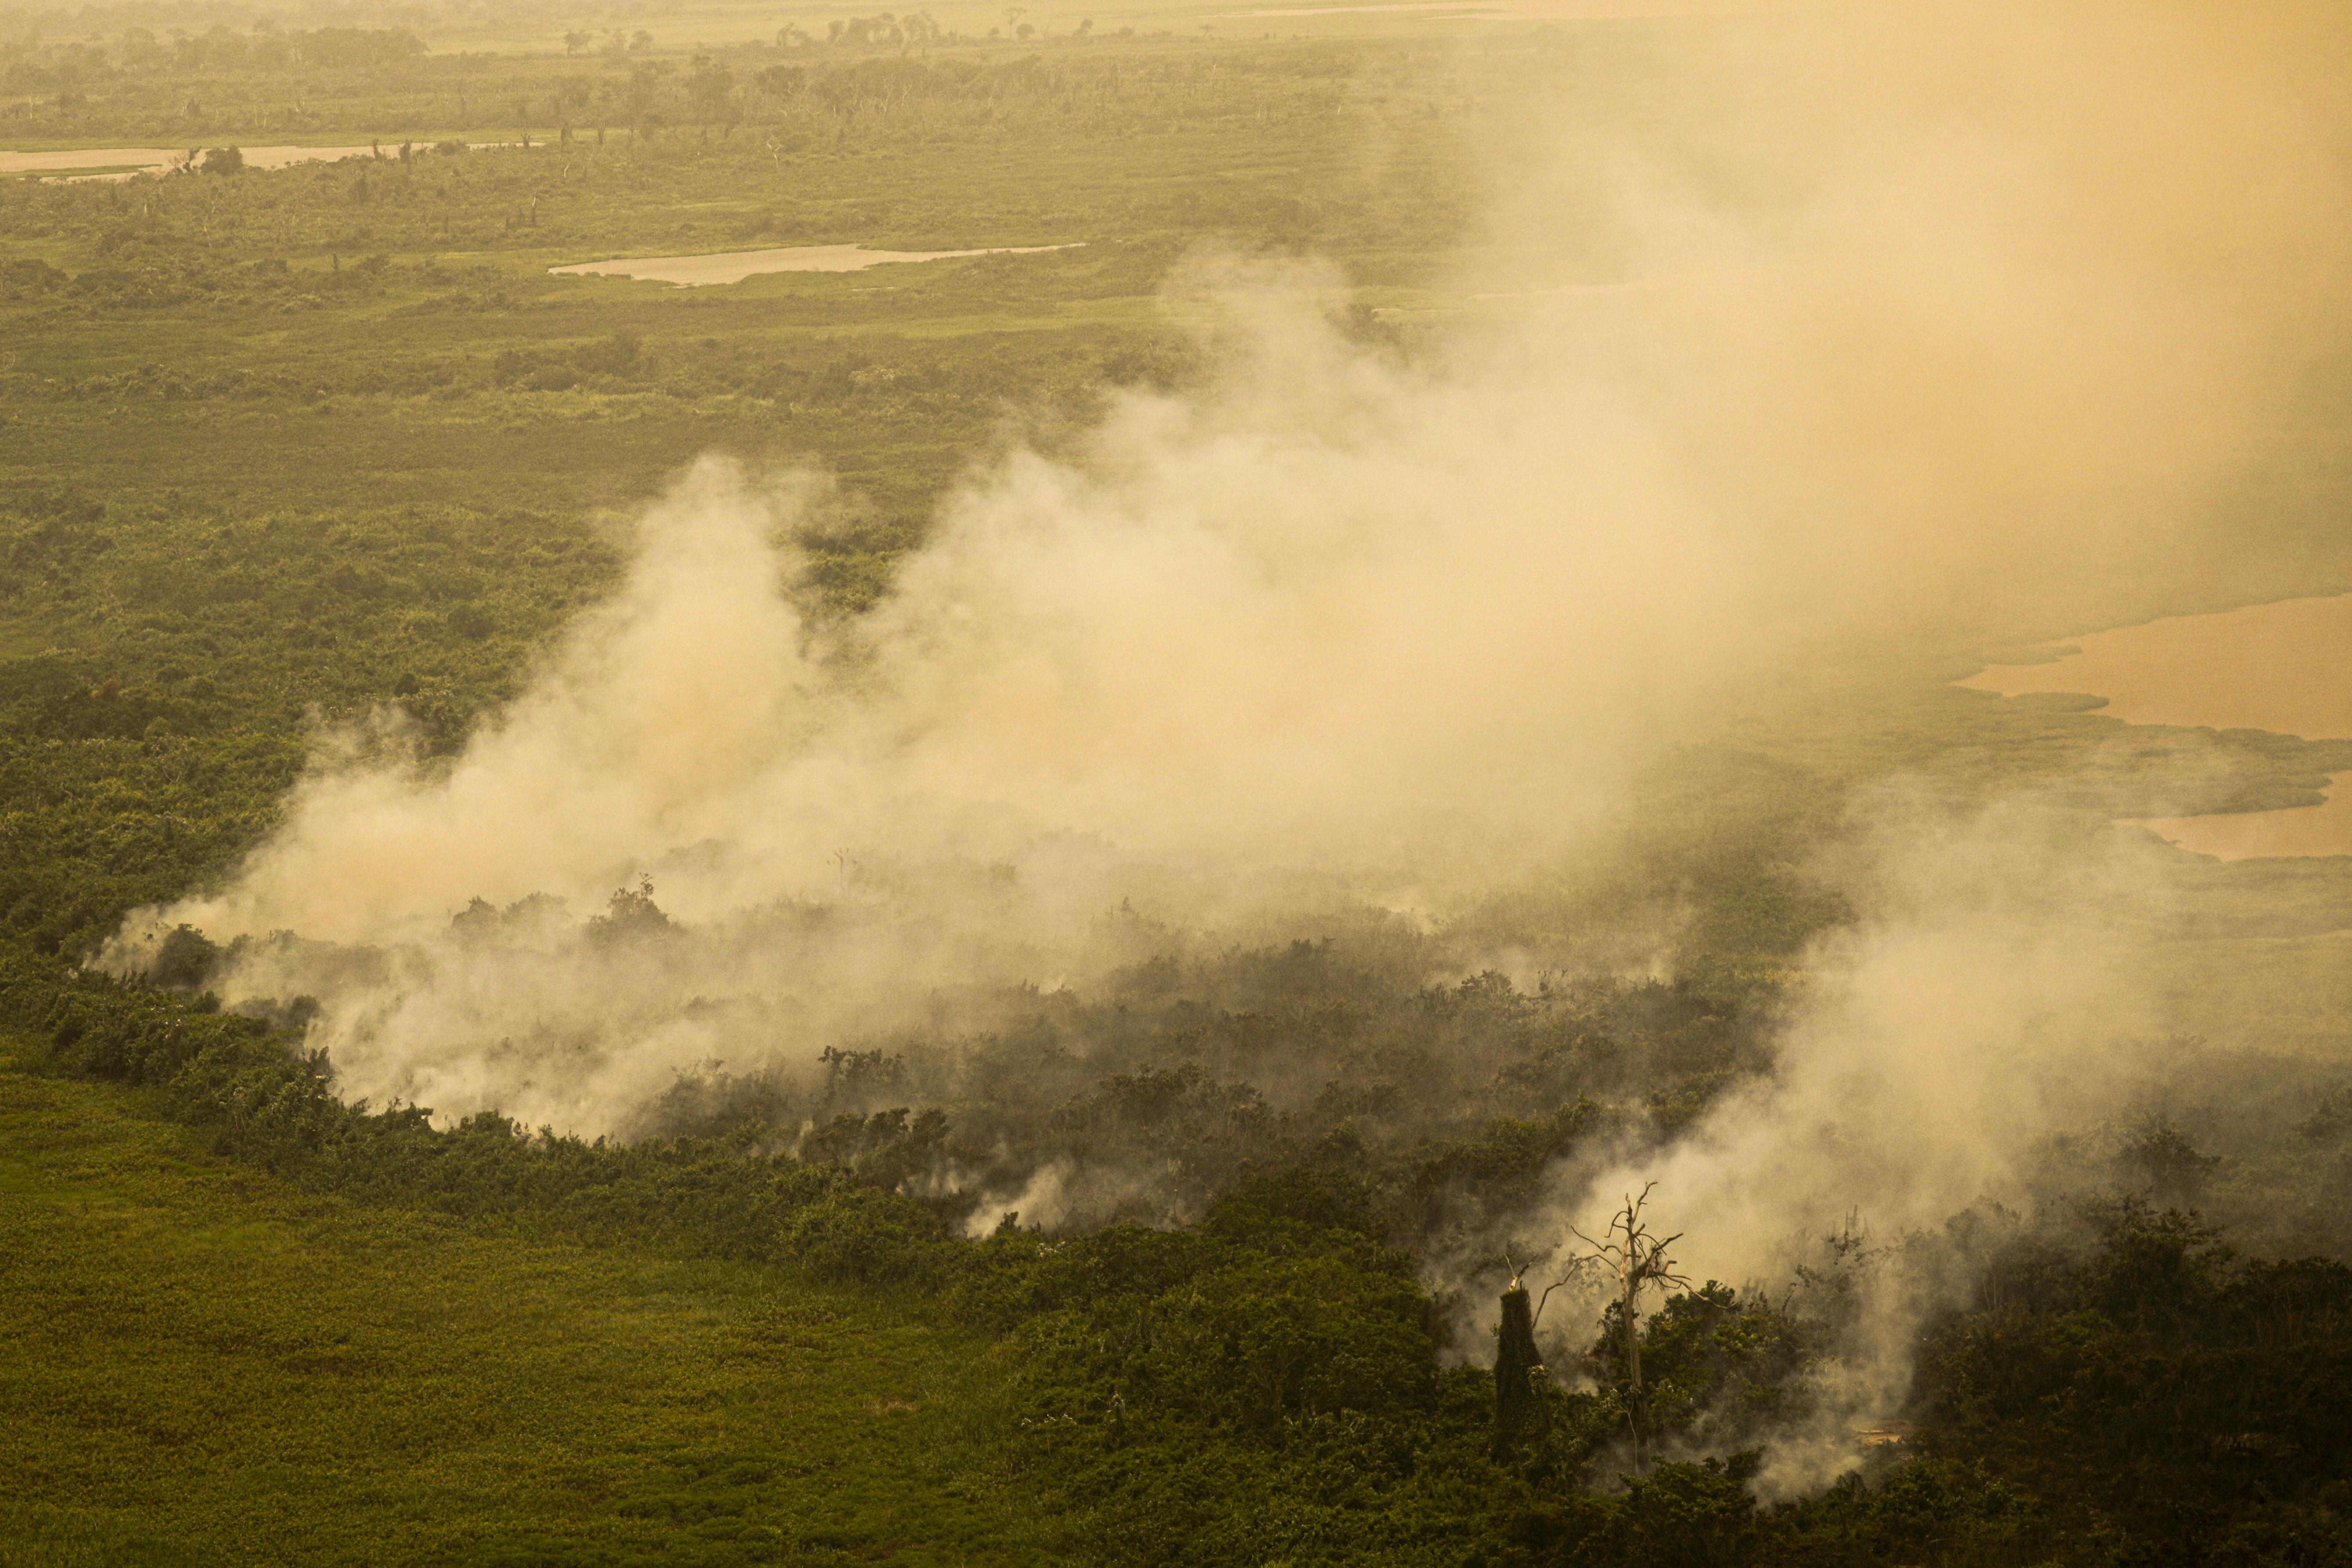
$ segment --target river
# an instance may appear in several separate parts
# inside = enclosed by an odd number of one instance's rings
[[[2107,699],[2105,712],[2132,723],[2266,731],[2315,740],[2352,738],[2352,594],[2287,600],[2212,614],[2172,617],[2072,639],[2075,651],[2047,664],[1994,666],[1958,684],[2007,696],[2044,691],[2084,692]],[[2352,775],[2345,775],[2323,805],[2263,812],[2147,820],[2142,824],[2186,849],[2224,859],[2294,856],[2352,855]]]

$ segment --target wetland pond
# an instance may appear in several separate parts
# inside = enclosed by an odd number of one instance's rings
[[[885,264],[909,263],[985,255],[1030,254],[1077,247],[1074,245],[1013,247],[919,252],[869,250],[855,245],[835,245],[686,256],[617,258],[549,268],[551,274],[610,276],[664,282],[678,288],[731,284],[753,275],[783,272],[850,272]]]
[[[2107,699],[2103,711],[2131,723],[2264,731],[2312,739],[2352,739],[2352,594],[2287,600],[2213,614],[2177,616],[2072,639],[2073,651],[2047,663],[1993,666],[1958,685],[2008,696],[2034,692],[2082,692]],[[2146,820],[2139,823],[2189,851],[2231,860],[2266,857],[2352,855],[2352,775],[2337,775],[2324,805],[2260,812]]]
[[[26,174],[41,176],[57,183],[129,179],[143,174],[167,174],[186,166],[192,152],[201,154],[205,148],[119,147],[26,152],[0,149],[0,176]],[[394,142],[353,146],[238,145],[246,168],[259,170],[276,169],[310,162],[393,156]],[[494,147],[501,143],[479,142],[468,144],[476,148]]]

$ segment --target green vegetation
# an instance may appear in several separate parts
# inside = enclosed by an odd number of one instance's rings
[[[890,66],[963,86],[929,97],[854,58],[813,67],[824,135],[794,150],[741,132],[400,155],[387,124],[383,159],[110,184],[0,183],[0,700],[10,712],[2,922],[44,952],[81,952],[128,909],[215,873],[258,837],[297,763],[306,714],[338,720],[398,700],[444,750],[508,695],[530,649],[613,581],[612,524],[694,457],[717,449],[763,468],[814,459],[843,485],[803,537],[811,607],[822,615],[870,605],[947,485],[1011,426],[1045,432],[1094,408],[1108,384],[1169,384],[1192,374],[1193,349],[1153,304],[1166,268],[1203,230],[1280,247],[1418,233],[1424,258],[1456,231],[1445,137],[1430,137],[1374,187],[1352,163],[1361,115],[1286,114],[1268,138],[1267,94],[1330,93],[1361,61],[1306,46],[1271,72],[1236,68],[1234,56],[1136,44],[1045,72],[1003,55],[975,88],[961,65]],[[546,274],[548,265],[606,255],[819,242],[921,248],[1065,242],[1083,248],[845,275],[777,275],[716,290]],[[435,102],[436,77],[317,80],[316,105],[363,86]],[[1068,103],[1083,99],[1134,133],[1109,139]],[[1303,203],[1305,189],[1376,195],[1369,205]],[[126,109],[104,126],[123,137],[159,134]],[[488,71],[538,71],[547,63],[488,61]]]
[[[747,1080],[681,1086],[670,1110],[725,1131],[616,1145],[530,1134],[492,1115],[437,1131],[413,1108],[373,1114],[335,1101],[292,1036],[159,992],[20,961],[0,995],[33,1076],[8,1079],[14,1104],[89,1108],[26,1146],[82,1176],[75,1203],[99,1203],[128,1154],[74,1151],[125,1110],[120,1079],[232,1163],[164,1184],[198,1237],[131,1260],[78,1241],[72,1268],[20,1275],[162,1296],[166,1270],[198,1317],[262,1287],[201,1264],[213,1236],[299,1231],[251,1269],[302,1270],[309,1251],[367,1253],[362,1280],[398,1278],[401,1302],[438,1300],[431,1269],[467,1269],[468,1300],[548,1300],[545,1333],[485,1310],[479,1344],[526,1358],[587,1295],[607,1313],[615,1279],[657,1279],[718,1343],[707,1431],[633,1438],[627,1390],[656,1375],[628,1358],[553,1390],[521,1374],[473,1394],[541,1425],[599,1396],[597,1473],[613,1508],[557,1529],[516,1498],[467,1496],[463,1540],[537,1530],[547,1551],[626,1534],[644,1513],[711,1527],[660,1536],[665,1561],[761,1562],[807,1517],[797,1493],[726,1479],[799,1476],[727,1353],[748,1313],[824,1311],[879,1341],[814,1416],[830,1441],[919,1383],[963,1444],[930,1456],[877,1438],[844,1465],[925,1464],[918,1485],[1001,1510],[1011,1489],[1057,1521],[1052,1539],[1003,1546],[1005,1525],[876,1496],[882,1470],[808,1536],[914,1562],[933,1531],[1015,1560],[1252,1563],[1276,1531],[1297,1560],[1326,1562],[1871,1562],[1905,1551],[1948,1561],[2092,1562],[2116,1546],[2247,1542],[2257,1553],[2336,1540],[2352,1269],[2240,1259],[2189,1215],[2132,1196],[2056,1207],[2033,1220],[1988,1208],[1884,1247],[1835,1237],[1790,1296],[1683,1289],[1641,1321],[1639,1395],[1614,1316],[1582,1357],[1591,1386],[1570,1394],[1546,1377],[1498,1448],[1492,1374],[1443,1363],[1457,1315],[1414,1268],[1473,1207],[1511,1214],[1544,1166],[1591,1140],[1664,1140],[1762,1044],[1755,989],[1631,988],[1551,1004],[1493,978],[1351,1015],[1327,996],[1378,984],[1300,949],[1140,981],[1178,1017],[1222,996],[1195,1062],[1244,1053],[1259,1073],[1297,1069],[1265,1050],[1339,1040],[1389,1076],[1351,1092],[1336,1079],[1309,1121],[1276,1120],[1198,1067],[1115,1074],[1037,1124],[984,1131],[994,1150],[1149,1170],[1176,1152],[1208,1201],[1197,1224],[1168,1230],[1119,1223],[1054,1241],[1007,1222],[979,1244],[951,1239],[971,1200],[903,1194],[938,1158],[982,1159],[940,1110],[841,1111],[795,1154],[774,1152],[775,1086]],[[2231,1145],[2231,1178],[2168,1121],[2073,1152],[2084,1184],[2246,1216],[2290,1247],[2344,1248],[2344,1117],[2322,1074],[2272,1061],[2257,1076],[2276,1086]],[[1806,1423],[1865,1290],[1979,1278],[1973,1305],[1931,1316],[1915,1404],[1928,1419],[1911,1441],[1813,1500],[1760,1510],[1744,1488],[1780,1432]],[[1555,1076],[1646,1096],[1414,1138],[1412,1103],[1540,1104]],[[1030,1017],[982,1072],[1088,1072],[1052,1042],[1082,1023],[1062,1007]],[[409,1472],[399,1431],[367,1426],[348,1474],[386,1500],[442,1483]],[[841,1057],[829,1090],[835,1108],[933,1089],[907,1062]],[[344,1277],[306,1306],[312,1339],[368,1335],[367,1291]],[[192,1397],[222,1370],[194,1329],[143,1372]],[[1435,1096],[1437,1070],[1510,1058],[1486,1092]],[[144,1122],[106,1135],[193,1161],[191,1137]],[[1622,1443],[1633,1422],[1664,1454],[1700,1452],[1638,1470]],[[961,1333],[995,1345],[954,1381],[939,1369]],[[123,1473],[93,1458],[78,1484],[120,1500]],[[514,1484],[527,1499],[559,1456],[533,1448]],[[39,1364],[69,1389],[89,1376],[64,1352]],[[312,1342],[289,1325],[267,1341],[299,1360]],[[457,1376],[446,1341],[414,1375]],[[1129,1050],[1166,1059],[1146,1015]],[[126,1531],[168,1522],[118,1500]],[[485,1415],[462,1430],[493,1445],[506,1428]],[[1587,1489],[1623,1469],[1626,1490]]]
[[[196,172],[107,184],[0,180],[0,1153],[2,1562],[1822,1563],[2339,1563],[2352,1549],[2352,1116],[2338,1073],[2304,1058],[2184,1047],[2167,1103],[2054,1149],[2047,1212],[1969,1211],[1940,1234],[1829,1241],[1790,1294],[1708,1281],[1657,1292],[1611,1320],[1540,1379],[1522,1345],[1499,1434],[1487,1238],[1525,1224],[1559,1160],[1663,1152],[1710,1106],[1769,1073],[1806,944],[1853,914],[1806,867],[1853,788],[1926,774],[1960,799],[2061,780],[2074,805],[2111,811],[2294,802],[2352,763],[2343,748],[2235,731],[2200,745],[2082,711],[1949,689],[1943,649],[1837,693],[1808,693],[1672,758],[1609,853],[1429,934],[1371,920],[1268,947],[1150,952],[1093,991],[988,997],[968,1020],[826,1055],[820,1078],[685,1077],[625,1143],[340,1102],[288,1011],[237,1016],[204,989],[215,952],[192,931],[145,982],[75,969],[130,910],[213,883],[268,831],[320,725],[399,704],[426,753],[454,752],[571,616],[617,581],[619,521],[704,451],[840,477],[802,536],[807,614],[848,617],[875,605],[953,479],[1016,430],[1048,446],[1118,386],[1182,387],[1202,367],[1160,285],[1199,241],[1331,257],[1357,292],[1347,329],[1412,353],[1385,306],[1426,293],[1477,235],[1466,158],[1483,80],[1557,58],[1556,38],[1453,53],[1398,41],[1218,43],[1164,35],[990,41],[909,17],[683,56],[538,14],[549,53],[456,54],[422,22],[171,34],[131,6],[98,44],[0,17],[0,134],[15,142],[205,148]],[[1753,1492],[1782,1435],[1824,1420],[1863,1297],[1952,1280],[1917,1323],[1916,1430],[1767,1506]],[[683,289],[545,270],[604,256],[843,243],[915,249],[1073,243],[1075,249]],[[1675,922],[1679,979],[1521,986],[1462,964],[1511,939]],[[2188,925],[2259,905],[2278,942],[2342,927],[2339,868],[2182,868]],[[980,1206],[1063,1168],[1098,1178],[1054,1237]],[[584,941],[657,941],[671,926],[648,890],[621,895]],[[267,171],[231,154],[276,142],[377,143],[370,157]],[[1639,47],[1612,30],[1574,52],[1597,92]],[[1605,236],[1558,265],[1605,277]]]
[[[30,1075],[13,1058],[0,1073],[0,1312],[12,1326],[0,1386],[10,1414],[0,1447],[12,1484],[0,1510],[0,1556],[12,1563],[735,1562],[798,1559],[920,1563],[1034,1560],[1035,1518],[1016,1504],[993,1438],[996,1370],[982,1342],[875,1294],[844,1292],[783,1271],[548,1240],[319,1196],[205,1152],[203,1142],[121,1088]]]

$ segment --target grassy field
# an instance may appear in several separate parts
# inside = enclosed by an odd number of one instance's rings
[[[0,1079],[0,1459],[10,1494],[0,1505],[0,1562],[16,1564],[268,1563],[737,1563],[782,1560],[940,1564],[1050,1561],[1054,1555],[1004,1466],[992,1394],[1001,1375],[980,1335],[944,1330],[880,1296],[825,1288],[782,1270],[556,1245],[396,1211],[357,1209],[208,1156],[198,1135],[161,1120],[131,1090],[28,1074],[13,1040]]]

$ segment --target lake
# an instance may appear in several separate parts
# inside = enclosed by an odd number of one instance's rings
[[[189,147],[171,148],[110,148],[25,152],[0,150],[0,175],[32,174],[69,180],[127,179],[140,174],[165,174],[187,162]],[[239,146],[247,168],[277,169],[301,163],[370,156],[376,150],[368,145],[323,147],[285,145]],[[392,156],[398,142],[381,144],[385,156]],[[77,174],[71,171],[111,171]]]
[[[885,264],[911,263],[982,255],[1027,254],[1076,247],[1073,245],[1012,247],[920,252],[869,250],[855,245],[835,245],[687,256],[618,258],[550,268],[551,274],[610,276],[664,282],[679,288],[730,284],[754,275],[782,272],[850,272]]]
[[[2072,639],[2078,651],[2046,664],[1995,666],[1958,684],[2007,696],[2042,691],[2085,692],[2108,699],[2105,712],[2132,723],[2253,729],[2315,739],[2352,738],[2352,594],[2288,600],[2213,614],[2173,617]],[[2265,812],[2148,820],[2142,824],[2185,848],[2221,858],[2352,854],[2352,776],[2321,805]]]

